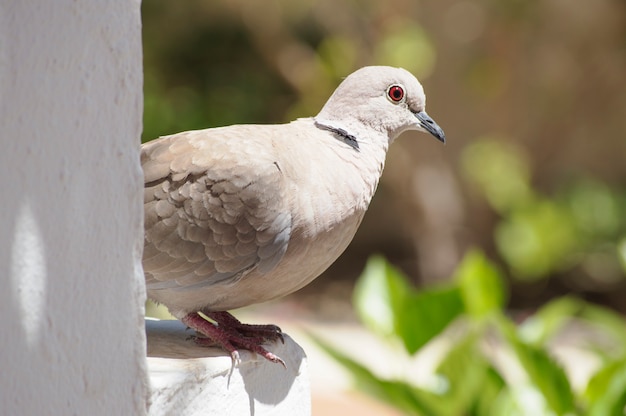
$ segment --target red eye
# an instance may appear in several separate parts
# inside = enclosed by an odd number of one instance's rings
[[[388,96],[392,101],[397,102],[401,101],[404,97],[405,93],[403,88],[401,86],[397,85],[391,85],[387,91]]]

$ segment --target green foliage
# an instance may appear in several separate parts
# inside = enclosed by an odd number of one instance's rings
[[[463,153],[463,168],[467,176],[477,187],[491,206],[502,217],[495,229],[495,242],[500,254],[511,270],[515,278],[529,280],[545,278],[556,272],[580,266],[590,280],[608,283],[624,279],[626,268],[624,244],[626,233],[626,194],[603,183],[587,178],[572,181],[567,185],[550,196],[539,193],[531,187],[530,163],[524,152],[516,146],[502,139],[484,138],[468,146]]]
[[[465,149],[462,158],[462,165],[465,172],[470,179],[478,185],[492,207],[500,213],[505,213],[514,207],[527,204],[533,197],[533,192],[529,184],[530,176],[530,170],[523,152],[520,148],[511,143],[495,138],[484,138],[473,143]]]
[[[354,302],[357,313],[364,324],[375,333],[384,337],[398,334],[405,347],[410,353],[414,353],[435,336],[439,334],[454,319],[462,312],[463,308],[459,289],[454,287],[444,288],[434,288],[418,292],[410,286],[400,271],[393,267],[380,257],[373,257],[368,262],[361,278],[355,287]]]
[[[466,311],[472,316],[477,318],[481,318],[490,313],[500,311],[504,305],[505,295],[504,286],[500,272],[480,251],[470,251],[459,266],[454,277],[458,284],[462,295]]]
[[[590,404],[588,414],[591,416],[620,416],[624,414],[624,409],[626,406],[626,358],[622,358],[608,363],[599,371],[595,375],[589,382],[584,395],[585,400]]]
[[[496,397],[502,383],[501,378],[494,373],[488,362],[482,357],[475,333],[471,333],[462,339],[458,340],[439,365],[437,375],[445,381],[447,388],[440,397],[447,408],[446,414],[454,415],[463,414],[466,410],[479,405],[479,401],[486,386],[488,388],[487,393],[491,393],[490,400]]]
[[[378,376],[364,365],[318,338],[313,337],[321,347],[353,374],[357,387],[411,415],[597,415],[623,415],[626,404],[626,328],[622,317],[608,310],[573,297],[559,298],[547,304],[518,326],[504,312],[506,293],[503,273],[483,253],[473,250],[466,255],[448,286],[416,291],[402,274],[380,257],[371,258],[355,289],[354,300],[358,314],[364,324],[383,339],[400,341],[407,353],[406,359],[421,352],[426,344],[437,341],[445,354],[436,367],[436,374],[441,386],[435,390],[414,385],[404,379],[386,379]],[[600,364],[582,392],[575,389],[563,367],[552,355],[550,345],[567,325],[577,325],[598,334],[579,346],[598,356]]]
[[[396,318],[399,323],[397,332],[409,353],[415,353],[435,336],[441,333],[462,311],[462,300],[458,288],[444,288],[432,289],[418,293],[414,293],[407,298],[400,316]]]
[[[556,414],[560,415],[574,412],[575,406],[574,400],[570,384],[564,371],[559,364],[555,362],[546,349],[542,347],[529,344],[521,340],[517,330],[511,322],[500,317],[499,322],[499,328],[505,339],[511,347],[517,359],[529,378],[531,383],[542,395],[550,409]]]
[[[570,216],[556,203],[552,201],[539,201],[533,204],[513,210],[496,228],[495,235],[495,241],[504,259],[518,277],[529,279],[544,277],[554,270],[558,270],[569,258],[574,253],[581,248],[579,240]]]
[[[394,406],[408,414],[417,415],[431,415],[440,414],[444,404],[432,393],[403,381],[393,380],[384,380],[378,377],[367,368],[324,341],[320,338],[311,335],[315,342],[325,350],[331,357],[344,366],[347,370],[351,372],[355,379],[359,389],[382,401],[386,402]]]
[[[375,333],[384,337],[396,333],[398,315],[402,313],[407,292],[411,289],[408,283],[401,275],[399,271],[380,257],[373,257],[368,262],[365,269],[354,290],[354,303],[356,310],[364,324]]]

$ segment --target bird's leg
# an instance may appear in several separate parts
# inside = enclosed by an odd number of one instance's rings
[[[218,323],[219,326],[224,328],[233,330],[248,337],[271,341],[280,340],[284,345],[284,340],[282,332],[279,326],[268,324],[261,325],[257,324],[245,324],[241,322],[228,312],[206,312],[202,312],[211,319]]]
[[[268,330],[266,329],[256,336],[251,336],[250,328],[239,330],[237,329],[248,327],[226,312],[208,313],[207,316],[216,321],[218,325],[213,324],[205,319],[199,314],[195,312],[187,315],[181,319],[183,323],[206,337],[207,338],[197,338],[196,342],[201,345],[217,345],[222,348],[230,354],[236,366],[240,361],[237,347],[249,350],[258,354],[270,361],[275,363],[279,363],[286,367],[284,361],[274,354],[268,351],[260,345],[265,339],[272,339],[267,336]],[[275,327],[273,339],[282,338],[282,334],[279,328]],[[276,335],[276,329],[280,335]],[[256,325],[251,325],[251,327],[256,327]],[[230,322],[233,326],[229,327]],[[269,324],[268,327],[274,327]]]

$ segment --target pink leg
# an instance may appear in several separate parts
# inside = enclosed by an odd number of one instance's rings
[[[202,345],[212,345],[216,344],[228,352],[229,352],[235,364],[240,362],[239,354],[237,350],[237,347],[249,350],[261,355],[268,360],[276,363],[280,363],[285,366],[284,361],[277,356],[263,348],[260,344],[267,340],[274,340],[279,339],[283,340],[282,333],[278,327],[273,325],[249,325],[243,324],[227,312],[213,312],[207,313],[207,316],[216,321],[218,325],[213,324],[205,319],[199,314],[194,312],[187,315],[181,319],[184,324],[205,336],[207,338],[197,338],[195,341]]]
[[[202,312],[211,319],[218,323],[218,325],[226,330],[233,330],[241,334],[245,334],[246,337],[257,338],[264,340],[273,341],[280,339],[280,340],[284,345],[284,340],[281,329],[278,326],[269,324],[262,325],[254,324],[246,324],[242,323],[231,314],[227,312],[206,312]]]

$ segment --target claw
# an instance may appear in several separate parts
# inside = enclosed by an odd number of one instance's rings
[[[287,368],[285,362],[279,357],[270,352],[268,352],[267,355],[264,355],[264,358],[275,363],[280,363],[286,370]]]
[[[239,353],[237,350],[233,350],[235,351],[232,351],[230,355],[231,355],[232,362],[234,367],[238,367],[241,363],[241,361]]]

